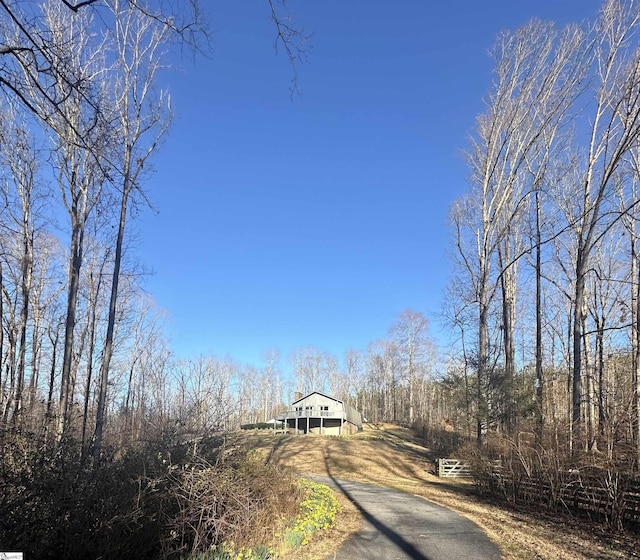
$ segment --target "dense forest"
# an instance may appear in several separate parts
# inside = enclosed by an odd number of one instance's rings
[[[120,0],[59,1],[51,2],[0,2],[0,414],[5,482],[33,468],[35,457],[76,462],[80,472],[89,472],[153,441],[171,446],[237,429],[242,425],[269,420],[288,405],[294,392],[322,391],[353,404],[369,422],[390,421],[412,426],[437,450],[458,442],[482,451],[488,460],[512,458],[529,477],[539,469],[590,468],[610,473],[635,475],[640,467],[640,8],[633,1],[607,0],[595,20],[561,27],[538,20],[499,35],[493,48],[494,78],[465,150],[470,188],[451,206],[451,277],[439,319],[449,328],[450,347],[436,344],[424,314],[409,309],[396,316],[385,338],[337,357],[312,346],[285,355],[267,349],[260,367],[214,356],[176,358],[164,331],[164,318],[142,286],[128,226],[146,200],[145,184],[153,158],[172,120],[170,97],[157,86],[164,59],[174,46],[198,50],[208,34],[196,1],[183,2],[179,12],[162,12],[164,5]],[[270,1],[277,33],[295,70],[297,31],[282,20]]]

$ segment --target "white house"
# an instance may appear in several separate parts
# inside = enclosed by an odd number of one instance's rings
[[[329,435],[349,435],[362,430],[362,416],[356,409],[340,400],[318,392],[314,392],[302,397],[302,393],[296,393],[295,400],[290,406],[288,411],[277,415],[274,419],[287,423],[290,430],[296,433],[315,433]]]

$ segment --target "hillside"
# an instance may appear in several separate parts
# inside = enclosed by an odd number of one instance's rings
[[[264,453],[267,460],[303,473],[315,474],[378,484],[410,492],[451,508],[468,517],[485,529],[490,538],[499,545],[506,560],[529,560],[534,558],[547,560],[586,559],[597,558],[607,560],[634,558],[640,549],[639,535],[612,535],[604,528],[581,519],[519,508],[511,509],[502,504],[483,501],[473,493],[473,487],[469,482],[437,478],[433,473],[433,456],[410,431],[402,427],[387,425],[368,425],[363,433],[347,438],[308,436],[273,435],[267,432],[238,434],[245,444]],[[310,553],[317,557],[330,553],[358,525],[356,511],[347,504],[341,526],[321,541],[312,543]]]

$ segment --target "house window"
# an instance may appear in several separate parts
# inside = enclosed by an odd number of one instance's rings
[[[329,406],[320,406],[321,416],[328,416]]]

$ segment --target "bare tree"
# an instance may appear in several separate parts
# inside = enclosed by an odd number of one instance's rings
[[[98,460],[110,405],[122,396],[125,412],[144,409],[148,368],[141,352],[129,362],[128,382],[119,369],[128,359],[116,351],[130,317],[124,299],[123,261],[132,206],[147,202],[142,188],[153,155],[169,126],[171,115],[168,94],[158,89],[157,80],[165,52],[174,46],[173,40],[194,49],[206,48],[207,30],[198,0],[172,4],[159,0],[86,0],[0,1],[0,94],[21,111],[36,136],[48,138],[52,156],[48,158],[60,190],[60,201],[69,216],[67,273],[63,311],[60,307],[58,277],[48,286],[42,273],[49,265],[51,254],[38,255],[33,233],[33,213],[25,219],[32,222],[18,263],[15,241],[19,239],[2,231],[0,266],[0,404],[3,416],[21,410],[29,367],[30,407],[38,406],[42,369],[48,379],[43,383],[43,433],[50,431],[50,420],[55,419],[58,442],[69,432],[77,394],[82,392],[82,438],[85,443],[91,425],[90,416],[94,411],[93,456]],[[276,46],[283,49],[293,69],[292,89],[297,90],[297,66],[306,51],[306,37],[297,29],[281,0],[266,0],[276,31]],[[105,247],[102,227],[113,207],[118,206],[113,244]],[[153,392],[163,420],[168,414],[170,395],[159,390]],[[162,372],[151,383],[157,390],[161,379],[167,379],[171,360],[162,352]],[[102,330],[103,290],[110,290],[106,330]],[[101,355],[96,404],[93,400],[96,387],[95,363]],[[327,372],[326,359],[316,370],[318,380]],[[17,217],[20,207],[11,202],[10,211]],[[3,220],[8,216],[6,203],[0,209]],[[5,397],[11,392],[13,405]],[[141,430],[139,422],[130,428]],[[12,255],[4,257],[10,246]]]
[[[368,410],[370,421],[395,421],[408,416],[408,410],[405,406],[406,402],[400,385],[401,367],[401,356],[398,344],[392,340],[378,340],[369,344],[367,351],[367,362],[366,367],[368,371],[365,383],[365,390],[366,398],[364,399],[363,410]]]
[[[403,367],[408,385],[408,415],[410,426],[415,422],[415,383],[416,371],[428,355],[431,342],[428,335],[428,321],[422,313],[409,309],[400,313],[398,319],[389,330],[389,334],[399,347],[403,360]]]
[[[319,349],[312,347],[295,349],[289,357],[296,380],[296,391],[306,394],[314,391],[318,391],[322,392],[326,391],[327,380],[324,364],[324,353]]]
[[[350,399],[354,399],[352,403],[356,409],[360,411],[365,415],[364,404],[362,400],[365,381],[364,367],[365,359],[361,352],[356,350],[350,349],[345,354],[344,360],[345,374],[347,378],[348,392]]]
[[[237,401],[232,398],[231,389],[233,378],[236,372],[236,365],[229,360],[221,361],[211,357],[202,356],[196,359],[178,364],[177,371],[179,390],[178,398],[179,406],[177,419],[182,431],[192,436],[203,436],[215,431],[229,429],[229,420],[237,410],[236,406]]]
[[[63,437],[70,420],[70,411],[75,383],[74,358],[74,340],[78,297],[85,246],[85,234],[88,223],[102,195],[102,190],[106,177],[102,162],[95,157],[95,153],[104,153],[109,144],[109,132],[102,119],[102,108],[106,106],[104,96],[105,60],[103,56],[103,44],[94,44],[88,30],[92,22],[87,13],[69,15],[60,4],[54,3],[45,8],[45,19],[48,31],[53,39],[48,55],[56,66],[67,66],[65,76],[74,76],[74,80],[83,84],[82,88],[70,88],[66,78],[60,75],[50,88],[60,99],[56,112],[47,116],[52,147],[53,164],[64,206],[69,216],[70,228],[70,241],[68,271],[68,284],[63,355],[57,430],[59,439]],[[34,104],[46,104],[48,100],[35,85],[30,92]],[[90,144],[91,150],[85,149]]]
[[[629,235],[629,293],[631,327],[630,331],[631,353],[631,383],[633,396],[631,405],[632,423],[632,437],[638,461],[640,464],[640,240],[640,233],[638,226],[640,209],[635,202],[640,199],[640,146],[636,145],[629,151],[629,158],[632,175],[627,189],[620,189],[620,198],[622,222]]]
[[[583,53],[585,46],[583,34],[577,27],[568,27],[559,34],[551,24],[533,21],[513,33],[506,32],[500,35],[494,51],[496,61],[494,82],[487,101],[487,112],[479,117],[468,155],[473,192],[457,202],[452,211],[460,267],[470,282],[472,292],[471,297],[477,308],[478,325],[477,336],[477,440],[482,443],[486,420],[485,397],[482,393],[489,371],[490,344],[489,323],[492,303],[501,285],[502,303],[502,325],[504,332],[506,377],[513,376],[513,320],[515,301],[515,265],[521,256],[516,228],[533,188],[529,173],[532,163],[544,151],[543,140],[549,142],[571,102],[580,91],[580,84],[584,76]]]
[[[107,17],[102,17],[104,9],[113,9],[113,0],[55,0],[44,2],[18,2],[14,0],[1,0],[0,8],[0,90],[21,103],[26,110],[43,121],[48,126],[52,118],[67,120],[67,116],[63,107],[67,97],[73,95],[84,97],[87,102],[92,103],[90,96],[86,96],[85,83],[54,53],[70,46],[60,36],[56,37],[51,34],[42,12],[53,9],[69,19],[88,18],[97,15],[92,26],[97,36],[107,35],[112,28],[113,21]],[[191,48],[202,49],[208,42],[207,24],[200,9],[198,0],[189,0],[179,3],[177,11],[170,11],[170,4],[159,0],[126,0],[129,9],[152,22],[166,28],[169,32]],[[79,145],[93,152],[93,147],[90,142],[85,143],[81,130],[77,130]],[[276,9],[273,14],[278,22],[281,18]],[[74,122],[68,119],[67,125],[74,129]],[[102,155],[95,151],[96,158],[100,159]],[[282,34],[283,40],[288,39],[287,34]],[[37,102],[32,96],[37,93]]]
[[[612,449],[611,442],[605,440],[611,434],[609,422],[612,418],[610,404],[611,385],[610,372],[607,366],[608,356],[613,353],[614,339],[618,329],[626,329],[628,324],[625,318],[626,313],[621,313],[621,305],[628,300],[629,272],[626,263],[619,258],[626,253],[622,249],[623,238],[620,231],[613,232],[596,248],[592,256],[592,273],[588,281],[587,292],[589,296],[587,311],[589,322],[583,328],[584,346],[585,350],[592,346],[592,355],[584,360],[589,366],[586,373],[587,421],[587,443],[590,450],[598,451],[598,439],[604,438],[607,449]],[[587,342],[590,336],[594,338],[593,345]]]
[[[112,357],[120,275],[127,218],[133,193],[140,190],[145,167],[167,130],[170,122],[170,106],[168,97],[162,92],[157,92],[156,79],[162,64],[165,46],[168,36],[167,27],[143,15],[126,1],[114,0],[113,5],[114,31],[113,44],[117,65],[112,75],[116,147],[114,172],[118,175],[117,184],[120,197],[120,210],[116,237],[107,328],[100,372],[100,381],[94,438],[94,459],[99,460],[105,419],[110,362]]]
[[[16,327],[17,337],[17,362],[15,370],[15,384],[12,388],[13,402],[13,420],[17,423],[23,404],[23,394],[25,386],[25,374],[27,366],[27,338],[32,305],[31,299],[33,290],[34,265],[34,251],[36,232],[40,218],[43,194],[38,190],[38,150],[25,122],[20,120],[14,108],[6,107],[3,116],[3,122],[0,131],[0,144],[3,148],[0,154],[0,160],[6,170],[6,180],[8,184],[4,190],[13,200],[5,199],[8,206],[9,227],[16,240],[16,261],[18,265],[17,277],[18,287],[17,295],[20,302],[20,311]]]
[[[264,422],[268,421],[276,411],[274,409],[282,400],[282,395],[278,394],[281,387],[279,380],[279,368],[280,352],[276,349],[270,349],[263,352],[262,358],[264,365],[261,371],[260,393],[261,393],[263,400],[262,418]]]
[[[577,202],[580,209],[580,215],[575,226],[575,240],[576,244],[573,331],[572,398],[572,441],[576,447],[586,443],[583,431],[583,329],[585,308],[586,280],[592,254],[601,237],[604,225],[603,218],[611,218],[612,214],[607,211],[614,185],[614,180],[627,153],[637,142],[640,135],[640,103],[637,98],[640,87],[640,50],[636,49],[632,41],[640,23],[640,6],[618,0],[608,0],[603,7],[596,29],[594,92],[593,109],[589,116],[589,141],[584,154],[584,162],[577,191]]]

